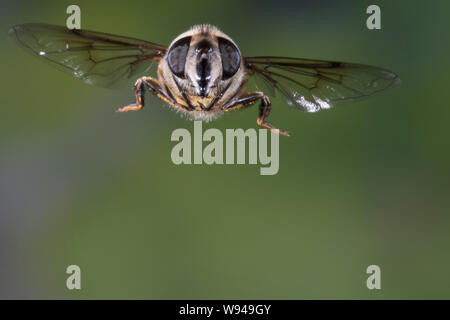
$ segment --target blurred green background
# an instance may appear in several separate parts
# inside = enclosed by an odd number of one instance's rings
[[[0,156],[0,298],[20,298],[255,299],[311,299],[450,298],[450,214],[449,87],[450,82],[449,1],[196,1],[3,1],[0,10],[2,35],[0,45],[1,77]],[[115,114],[116,108],[133,102],[132,89],[108,90],[89,86],[58,71],[30,56],[8,39],[7,30],[14,24],[37,22],[65,25],[66,9],[71,3],[81,6],[82,28],[136,37],[165,44],[195,23],[214,23],[235,40],[245,56],[276,55],[356,62],[384,67],[400,74],[402,86],[371,98],[314,114],[299,113],[279,98],[274,99],[270,122],[291,132],[292,137],[280,139],[280,172],[274,176],[259,176],[259,165],[175,166],[170,159],[172,130],[184,127],[192,131],[193,123],[179,117],[162,103],[147,93],[147,107],[139,113]],[[256,107],[232,113],[212,123],[204,124],[203,128],[256,128]],[[381,6],[382,30],[372,32],[366,28],[366,7],[373,3]],[[82,290],[66,290],[66,267],[74,263],[82,267]],[[373,263],[381,267],[382,290],[366,289],[366,268]]]

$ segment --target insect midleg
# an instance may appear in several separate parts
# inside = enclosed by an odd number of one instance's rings
[[[266,120],[270,113],[271,109],[271,103],[268,97],[262,92],[251,92],[244,94],[236,100],[229,105],[224,107],[224,110],[227,111],[238,109],[252,105],[258,100],[261,100],[261,104],[259,108],[259,114],[257,120],[257,124],[261,127],[272,131],[275,133],[286,136],[290,134],[286,131],[282,131],[269,123]]]
[[[121,112],[134,111],[141,110],[144,106],[144,85],[159,98],[171,104],[175,104],[175,101],[168,95],[166,93],[161,87],[158,81],[151,77],[140,77],[136,82],[134,86],[134,92],[136,99],[136,103],[118,109],[117,112]]]

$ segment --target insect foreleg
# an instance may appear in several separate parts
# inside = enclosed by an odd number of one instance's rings
[[[146,78],[147,77],[142,77],[137,80],[134,86],[134,94],[136,99],[136,103],[123,107],[119,108],[116,112],[124,112],[141,110],[144,106],[144,89],[143,84]]]
[[[259,115],[257,119],[257,124],[261,127],[272,131],[277,134],[285,136],[289,136],[290,134],[286,131],[281,131],[280,129],[276,128],[272,125],[266,121],[271,109],[271,103],[268,97],[264,95],[261,99],[261,104],[259,108]]]
[[[140,77],[136,82],[134,86],[134,94],[136,99],[136,103],[118,109],[117,112],[121,112],[134,111],[141,110],[144,106],[144,85],[152,92],[156,95],[161,99],[169,103],[174,103],[173,99],[165,93],[162,89],[158,81],[151,77]]]
[[[239,109],[253,105],[253,104],[264,96],[265,95],[261,92],[248,92],[250,93],[246,93],[242,94],[239,98],[230,101],[223,106],[224,111],[229,111]]]
[[[288,132],[279,130],[272,125],[266,121],[271,109],[271,103],[268,97],[262,92],[249,92],[251,93],[246,93],[228,105],[224,105],[224,110],[227,111],[238,109],[249,106],[253,104],[258,100],[261,100],[261,104],[259,108],[259,115],[257,119],[257,124],[261,127],[272,131],[275,133],[286,136],[290,136]]]

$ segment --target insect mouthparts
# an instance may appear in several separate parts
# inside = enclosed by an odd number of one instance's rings
[[[200,87],[200,95],[202,98],[206,97],[206,87]]]

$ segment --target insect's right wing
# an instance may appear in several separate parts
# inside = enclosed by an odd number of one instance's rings
[[[251,76],[266,90],[268,95],[274,95],[278,92],[284,96],[288,104],[301,111],[314,112],[331,107],[337,103],[366,97],[384,90],[399,82],[397,75],[387,70],[371,66],[349,63],[306,59],[266,56],[268,57],[245,57],[245,65],[247,73]]]
[[[126,37],[84,30],[70,30],[64,27],[44,24],[25,24],[12,27],[9,31],[10,36],[21,46],[44,59],[59,69],[88,83],[103,87],[109,87],[119,85],[122,81],[136,78],[147,73],[151,67],[154,61],[159,61],[165,53],[167,48],[147,41]]]

